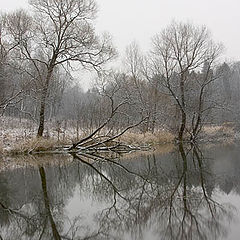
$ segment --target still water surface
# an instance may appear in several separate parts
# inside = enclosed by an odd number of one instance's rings
[[[208,239],[220,239],[233,240],[240,238],[240,146],[197,147],[193,148],[180,146],[170,153],[151,152],[125,155],[120,157],[116,155],[100,157],[94,155],[63,156],[54,156],[54,163],[43,164],[40,156],[35,157],[40,164],[34,167],[27,166],[0,172],[0,239],[6,240],[25,239],[29,240],[42,239],[55,239],[78,240],[86,239],[143,240]],[[50,162],[52,157],[48,157]]]

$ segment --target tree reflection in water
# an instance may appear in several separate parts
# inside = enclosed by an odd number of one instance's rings
[[[177,152],[168,155],[164,160],[152,154],[147,156],[143,159],[128,161],[117,156],[111,157],[101,156],[95,153],[73,154],[74,161],[70,164],[62,166],[41,166],[37,169],[20,170],[14,174],[0,174],[0,190],[5,193],[0,198],[1,225],[0,239],[58,239],[145,239],[148,233],[148,239],[220,239],[227,235],[227,230],[224,224],[233,219],[233,208],[228,205],[219,204],[212,195],[215,188],[216,177],[211,173],[210,160],[205,158],[197,146],[185,147],[179,144]],[[70,200],[74,198],[74,194],[77,188],[80,188],[79,205],[81,197],[87,194],[92,198],[88,201],[99,203],[104,203],[102,209],[96,209],[93,220],[89,223],[83,213],[74,217],[70,217],[66,209]]]

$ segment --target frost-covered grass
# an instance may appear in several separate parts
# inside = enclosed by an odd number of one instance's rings
[[[54,146],[64,144],[70,144],[85,136],[86,136],[86,129],[77,131],[76,124],[70,121],[63,121],[59,124],[55,121],[50,122],[46,123],[45,127],[44,138],[40,139],[36,139],[37,128],[37,124],[32,121],[24,119],[20,120],[16,118],[2,117],[0,120],[0,151],[17,152],[25,153],[34,150],[45,150],[52,149]],[[160,144],[173,142],[174,138],[173,134],[166,130],[162,129],[157,131],[154,134],[150,133],[144,133],[128,132],[122,136],[121,136],[120,140],[129,144],[143,145],[156,144]]]
[[[1,117],[0,120],[0,134],[2,139],[11,140],[13,140],[17,141],[21,139],[26,139],[35,137],[37,132],[37,124],[34,122],[30,120],[23,119],[20,121],[19,119],[7,117]],[[70,140],[77,137],[77,132],[76,128],[70,121],[61,123],[60,126],[57,123],[57,121],[46,122],[45,127],[44,135],[47,139],[49,137],[54,139],[63,140]]]
[[[58,146],[68,145],[73,143],[87,135],[87,130],[80,129],[77,132],[76,123],[69,121],[62,121],[60,125],[55,121],[48,122],[45,126],[44,138],[36,138],[37,128],[37,124],[32,121],[24,119],[20,120],[16,118],[4,117],[0,117],[0,154],[7,153],[17,154],[18,153],[28,153],[32,151],[40,151],[51,150]],[[148,132],[144,133],[137,132],[133,128],[132,131],[127,132],[118,139],[120,141],[132,145],[150,145],[154,146],[164,144],[173,143],[175,138],[174,134],[165,129],[160,129],[153,133]],[[200,135],[200,139],[205,142],[228,142],[236,139],[240,139],[240,134],[237,134],[232,124],[224,124],[219,126],[213,125],[204,126]]]
[[[47,150],[51,149],[55,146],[66,144],[70,144],[76,137],[76,130],[72,127],[65,129],[61,126],[56,127],[56,122],[46,123],[46,130],[43,138],[36,138],[37,128],[37,124],[34,122],[29,120],[23,119],[20,121],[19,119],[7,117],[0,117],[0,153],[8,152],[15,153],[19,152],[20,153],[26,153],[33,150],[34,151]]]

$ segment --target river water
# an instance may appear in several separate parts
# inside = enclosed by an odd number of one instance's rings
[[[95,153],[70,156],[72,155],[36,156],[24,160],[24,164],[21,164],[22,159],[13,159],[15,162],[14,167],[2,167],[0,174],[0,239],[6,240],[31,239],[65,239],[69,240],[94,239],[134,240],[203,239],[215,239],[234,240],[240,237],[240,146],[236,145],[230,146],[177,146],[171,151],[158,151],[127,154],[120,156],[114,153],[101,155]],[[12,158],[6,161],[11,162]]]

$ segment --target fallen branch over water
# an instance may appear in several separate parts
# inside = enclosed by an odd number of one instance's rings
[[[105,136],[101,139],[100,137],[100,139],[96,137],[97,133],[99,133],[102,128],[109,122],[107,121],[99,127],[92,133],[87,136],[76,143],[73,144],[68,150],[70,151],[80,147],[85,147],[85,149],[90,149],[94,150],[103,147],[105,147],[109,149],[108,144],[109,143],[118,138],[128,131],[129,130],[138,126],[144,122],[149,118],[147,117],[145,117],[137,123],[135,124],[130,125],[127,127],[122,131],[120,133],[113,136]],[[113,148],[117,148],[118,146],[118,144],[111,146]]]
[[[146,121],[149,117],[145,117],[138,122],[134,124],[128,126],[119,133],[114,135],[100,135],[100,132],[104,126],[108,123],[108,120],[87,136],[83,138],[79,141],[69,146],[64,145],[59,147],[57,147],[51,140],[48,144],[48,140],[40,139],[39,138],[34,141],[30,141],[27,147],[26,146],[20,147],[18,152],[17,149],[13,149],[10,154],[57,154],[72,153],[91,152],[113,152],[121,154],[122,153],[127,153],[135,151],[144,150],[149,150],[151,149],[150,145],[136,146],[125,143],[124,142],[116,141],[118,139],[123,135],[129,130],[138,126]]]
[[[146,151],[151,150],[151,146],[146,145],[142,146],[137,146],[129,145],[118,142],[115,143],[117,144],[109,147],[107,146],[100,146],[92,148],[86,147],[76,147],[75,149],[69,150],[69,146],[58,147],[57,149],[45,151],[34,151],[34,150],[28,153],[29,154],[60,154],[77,153],[96,152],[112,152],[121,154],[122,153],[128,153],[136,151]]]

